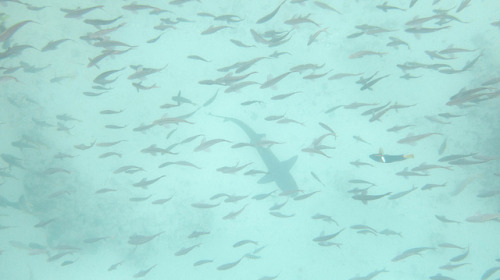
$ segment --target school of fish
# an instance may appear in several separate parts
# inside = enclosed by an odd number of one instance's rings
[[[379,279],[500,280],[500,53],[500,0],[379,0],[375,1],[315,0],[232,1],[228,0],[104,1],[0,0],[0,279],[332,279],[361,280]]]

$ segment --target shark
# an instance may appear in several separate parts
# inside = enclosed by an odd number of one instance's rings
[[[270,148],[266,148],[258,145],[254,145],[255,148],[268,170],[268,172],[257,182],[260,184],[264,184],[273,182],[284,192],[288,192],[292,193],[298,189],[297,183],[290,172],[291,169],[297,160],[297,156],[294,156],[284,161],[280,161],[272,152]],[[214,116],[219,117],[225,120],[233,123],[246,133],[250,140],[250,143],[256,144],[262,140],[265,135],[257,133],[244,122],[235,118],[213,115]]]

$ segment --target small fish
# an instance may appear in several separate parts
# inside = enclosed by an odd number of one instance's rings
[[[85,243],[90,243],[88,244],[99,242],[97,241],[105,240],[111,237],[108,236],[106,237],[101,237],[89,238],[82,241]]]
[[[141,245],[151,241],[152,240],[163,233],[164,233],[163,231],[156,234],[148,236],[142,235],[133,235],[129,237],[128,243],[132,245]]]
[[[36,228],[40,228],[44,227],[53,222],[57,219],[53,218],[45,221],[42,221],[38,223],[35,225],[33,226]]]
[[[413,135],[411,132],[408,136],[397,141],[398,143],[402,144],[406,144],[415,145],[417,141],[418,141],[433,135],[443,135],[440,133],[428,133],[417,135]]]
[[[118,266],[122,264],[124,261],[120,261],[120,262],[114,264],[109,267],[108,270],[109,271],[115,270]]]
[[[211,263],[214,261],[212,260],[200,260],[196,262],[192,265],[195,266],[199,266],[204,264]]]
[[[287,0],[283,0],[271,13],[259,19],[256,23],[259,24],[266,22],[273,18],[278,12],[281,7],[286,1]]]
[[[354,195],[352,198],[356,200],[359,200],[363,202],[363,204],[367,204],[368,201],[375,200],[382,198],[391,194],[393,192],[389,192],[382,194],[378,195],[374,195],[362,194]]]
[[[139,272],[133,275],[134,278],[140,278],[146,276],[153,268],[157,266],[156,264],[147,269],[139,271]]]
[[[436,218],[440,221],[444,223],[453,223],[460,224],[460,222],[453,220],[451,220],[442,215],[435,215]]]
[[[391,260],[392,262],[396,262],[407,258],[414,255],[420,255],[420,252],[428,250],[433,250],[436,248],[428,247],[419,247],[415,248],[409,249],[398,255]]]
[[[218,265],[217,270],[221,271],[222,270],[227,270],[232,268],[239,264],[244,257],[241,257],[240,259],[234,262],[227,263],[219,266]]]
[[[200,246],[201,244],[202,243],[198,244],[185,248],[180,249],[180,250],[173,254],[176,256],[180,256],[185,255],[195,248]]]
[[[345,230],[345,228],[342,229],[335,233],[327,235],[323,235],[323,234],[319,236],[314,238],[312,241],[317,242],[322,242],[327,241],[334,238],[339,235],[339,234]]]

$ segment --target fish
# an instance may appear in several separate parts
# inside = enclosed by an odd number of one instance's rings
[[[142,197],[135,197],[129,198],[129,201],[135,202],[139,202],[144,201],[150,198],[153,195],[148,195],[150,196]]]
[[[394,194],[389,196],[388,199],[391,200],[397,199],[402,197],[417,189],[414,185],[411,189]]]
[[[143,153],[149,154],[155,156],[157,155],[157,153],[162,155],[167,154],[176,154],[172,152],[171,152],[169,148],[160,148],[155,144],[153,144],[148,147],[141,150],[140,152]]]
[[[227,270],[232,268],[239,264],[244,257],[244,256],[242,257],[236,261],[224,264],[217,267],[217,270],[221,271],[223,270]]]
[[[410,176],[429,176],[428,174],[424,174],[416,172],[409,171],[407,167],[405,169],[401,171],[396,173],[396,175],[401,176],[402,176],[406,179]]]
[[[135,187],[140,187],[145,189],[146,188],[150,185],[156,182],[162,178],[166,176],[167,175],[162,175],[154,179],[148,180],[146,179],[148,178],[142,178],[141,181],[137,182],[132,185]]]
[[[107,236],[105,237],[100,237],[88,238],[82,241],[85,243],[95,243],[102,240],[105,240],[111,237]]]
[[[94,193],[96,194],[100,194],[104,193],[117,191],[117,189],[103,188],[98,190]]]
[[[163,233],[165,232],[163,231],[156,234],[147,236],[145,235],[138,235],[136,234],[129,237],[128,243],[131,245],[141,245],[151,241],[152,240]]]
[[[310,36],[309,40],[307,44],[308,46],[312,44],[319,35],[324,32],[327,32],[328,27],[321,29],[316,32]],[[325,74],[326,76],[326,73]]]
[[[156,264],[147,269],[143,270],[142,270],[133,275],[134,278],[140,278],[146,276],[153,268],[157,266]]]
[[[306,194],[299,195],[295,197],[294,196],[294,200],[303,200],[310,197],[311,196],[316,193],[320,191],[313,191],[315,192],[311,192]]]
[[[168,65],[163,66],[165,67],[157,68],[144,68],[141,66],[137,68],[135,73],[128,76],[127,79],[131,80],[136,79],[143,79],[147,77],[147,76],[161,71],[167,67]]]
[[[87,13],[93,10],[97,9],[101,9],[105,6],[101,5],[97,5],[99,6],[95,6],[87,8],[81,8],[73,9],[75,10],[61,8],[60,10],[66,13],[65,18],[78,18]]]
[[[230,142],[228,143],[232,142],[224,139],[213,139],[211,140],[207,140],[209,141],[204,140],[196,147],[195,148],[193,151],[197,152],[209,149],[212,146],[216,144],[224,142]]]
[[[444,223],[453,223],[460,224],[460,222],[453,220],[451,220],[442,215],[435,215],[436,218],[440,221]]]
[[[467,218],[466,219],[467,222],[476,223],[480,223],[490,221],[500,221],[500,213],[491,213],[487,214],[476,214]]]
[[[186,248],[182,248],[173,254],[176,256],[180,256],[185,255],[195,248],[200,246],[202,244],[200,243]]]
[[[241,209],[237,211],[233,211],[223,217],[224,220],[233,219],[235,218],[239,215],[245,210],[248,205],[247,203],[246,205],[241,208]]]
[[[48,42],[41,50],[43,52],[51,50],[56,50],[59,45],[67,41],[73,41],[70,39],[59,39],[61,40],[52,41]]]
[[[216,207],[220,205],[220,203],[216,204],[199,203],[192,203],[191,206],[195,208],[204,209],[212,208]]]
[[[62,252],[49,257],[47,260],[47,262],[51,262],[59,259],[65,256],[66,255],[75,253],[72,251],[64,251],[66,252]]]
[[[189,238],[198,238],[200,236],[209,234],[210,232],[199,231],[195,231],[191,233],[188,237]]]
[[[424,172],[430,169],[444,169],[452,171],[453,170],[452,167],[450,167],[438,165],[426,164],[425,162],[423,163],[422,163],[418,166],[411,169],[413,171],[418,171],[416,172],[424,171]]]
[[[405,29],[405,32],[416,34],[419,34],[430,33],[438,31],[445,29],[450,28],[450,26],[443,26],[445,27],[433,28],[429,28],[419,27],[409,28]]]
[[[314,1],[314,4],[319,7],[323,9],[332,11],[341,15],[343,14],[339,12],[339,11],[325,3],[318,1]]]
[[[42,221],[40,222],[33,226],[36,228],[40,228],[44,227],[53,222],[57,219],[53,218],[48,220]]]
[[[487,279],[496,272],[500,270],[500,266],[496,266],[492,267],[485,271],[481,277],[481,280],[485,280]]]
[[[94,19],[85,19],[84,22],[85,23],[92,25],[98,28],[100,28],[101,25],[108,25],[113,23],[118,20],[122,18],[124,16],[119,16],[113,19],[108,20]]]
[[[449,264],[444,265],[439,267],[439,269],[447,270],[451,271],[455,269],[465,265],[470,264],[470,263],[453,264],[447,263]]]
[[[285,94],[276,95],[272,97],[271,96],[271,100],[282,100],[291,96],[298,93],[302,93],[299,91],[295,91],[297,92],[293,92]]]
[[[251,240],[242,240],[240,241],[239,241],[233,244],[233,248],[241,247],[242,246],[247,244],[251,244],[258,245],[258,242]]]
[[[435,248],[431,247],[419,247],[415,248],[409,249],[398,255],[391,260],[392,262],[396,262],[407,258],[414,255],[420,255],[421,252],[428,250],[435,250]]]
[[[465,252],[450,259],[451,262],[457,262],[461,261],[467,257],[470,251],[468,247],[467,250]]]
[[[317,242],[322,242],[330,240],[336,237],[346,229],[344,228],[340,230],[339,231],[332,234],[324,235],[323,234],[319,236],[312,239],[312,241]]]
[[[284,23],[289,25],[296,26],[296,25],[309,23],[314,25],[319,28],[319,24],[318,24],[309,18],[309,16],[312,14],[309,14],[305,16],[294,16],[294,17],[290,19],[285,21]]]
[[[395,6],[391,6],[387,5],[387,1],[385,1],[382,5],[378,5],[375,7],[385,12],[387,12],[389,10],[395,10],[406,11],[406,9],[400,8]]]
[[[27,20],[18,23],[8,28],[0,34],[0,43],[6,41],[14,35],[20,28],[29,23],[35,23],[35,22],[31,20]]]
[[[194,266],[198,266],[209,263],[213,262],[213,260],[200,260],[196,262],[192,265]]]
[[[119,265],[120,265],[125,261],[121,261],[112,265],[108,268],[108,271],[112,271],[116,269]]]
[[[229,28],[234,28],[230,26],[226,26],[224,25],[222,26],[211,26],[205,30],[200,33],[202,35],[207,35],[212,34],[224,29]]]
[[[268,21],[274,17],[278,12],[281,7],[286,1],[287,0],[283,0],[271,13],[261,18],[255,23],[260,24],[261,24]]]
[[[455,280],[455,279],[441,274],[439,273],[436,274],[431,276],[430,275],[429,279],[434,280]]]
[[[257,182],[260,184],[275,182],[278,187],[283,191],[293,191],[298,189],[297,184],[290,172],[297,159],[297,155],[285,161],[280,161],[272,152],[269,148],[265,148],[261,146],[255,146],[255,148],[264,163],[268,169],[268,172]],[[256,143],[262,140],[263,134],[258,134],[245,123],[235,118],[215,116],[225,119],[224,120],[232,122],[245,132],[250,139],[250,143]]]
[[[163,199],[160,199],[152,201],[152,204],[154,204],[158,205],[163,204],[171,200],[174,196],[173,194],[171,197]]]
[[[423,134],[415,135],[412,133],[411,133],[407,135],[408,136],[397,141],[397,143],[402,144],[404,144],[415,145],[417,141],[418,141],[433,135],[444,135],[441,133],[427,133]]]
[[[290,74],[294,72],[289,71],[274,78],[270,79],[269,79],[265,82],[261,84],[260,88],[263,89],[274,86],[276,84]]]
[[[472,0],[462,0],[462,1],[456,11],[456,13],[458,13],[467,7],[468,7],[471,1]]]
[[[359,159],[357,160],[349,163],[357,167],[358,169],[361,166],[368,166],[375,167],[372,164],[364,162],[361,162]]]
[[[446,248],[452,248],[457,249],[464,250],[467,248],[459,246],[454,244],[448,243],[442,243],[438,245],[439,247]]]
[[[446,183],[442,183],[444,184],[427,184],[422,187],[421,190],[429,190],[433,188],[440,187],[445,187],[446,185]]]
[[[356,200],[359,200],[363,202],[363,204],[367,204],[368,201],[375,200],[382,198],[391,194],[393,192],[389,192],[382,194],[378,195],[374,195],[362,194],[354,195],[352,198]]]
[[[237,46],[245,48],[256,47],[255,45],[249,45],[245,44],[242,42],[238,40],[232,39],[230,39],[231,42]]]
[[[437,160],[440,162],[445,162],[454,161],[459,159],[463,159],[464,158],[473,156],[477,154],[478,153],[472,153],[468,154],[459,154],[446,156],[439,159]]]

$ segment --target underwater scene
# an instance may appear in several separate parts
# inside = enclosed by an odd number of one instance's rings
[[[67,1],[0,0],[0,280],[118,279],[381,280],[500,280],[500,1],[494,0],[146,0]]]

